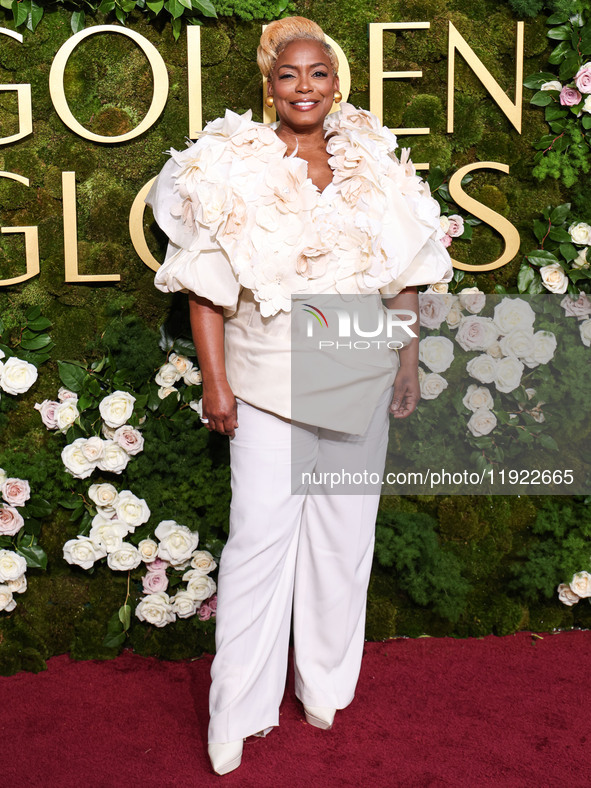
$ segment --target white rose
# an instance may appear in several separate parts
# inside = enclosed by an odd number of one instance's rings
[[[183,576],[183,580],[187,582],[187,592],[191,594],[196,600],[203,601],[212,595],[216,589],[216,585],[212,578],[208,575],[204,575],[193,569],[186,572]]]
[[[585,571],[580,571],[582,572],[575,573],[569,585],[572,592],[583,598],[591,597],[591,575]]]
[[[75,539],[68,540],[64,545],[63,550],[63,558],[70,564],[79,566],[84,569],[90,569],[96,561],[106,556],[106,550],[93,543],[90,538],[83,536],[79,536]]]
[[[103,471],[117,473],[121,473],[125,468],[129,462],[130,456],[121,446],[113,441],[108,440],[104,442],[104,452],[103,456],[98,462],[97,467]]]
[[[568,230],[569,233],[573,242],[580,245],[591,245],[591,225],[581,222],[576,224],[575,223],[571,224]]]
[[[138,545],[138,550],[142,560],[146,563],[150,563],[157,559],[158,555],[158,545],[156,541],[147,538],[140,541]]]
[[[5,583],[19,578],[26,570],[27,565],[24,557],[10,550],[4,549],[0,549],[0,583]]]
[[[107,558],[107,563],[110,569],[117,571],[126,571],[136,568],[141,562],[141,556],[136,546],[125,542],[112,552],[108,553]]]
[[[464,220],[462,216],[456,214],[448,215],[449,222],[449,226],[446,232],[451,238],[456,238],[462,236],[464,229]]]
[[[164,399],[170,395],[174,393],[179,400],[180,396],[180,392],[174,387],[161,386],[158,390],[158,396],[160,399]]]
[[[147,522],[150,516],[150,511],[145,500],[137,498],[130,490],[122,490],[119,495],[119,499],[116,508],[117,517],[134,528]]]
[[[7,359],[3,366],[0,378],[0,386],[7,394],[16,395],[24,393],[33,385],[38,376],[37,368],[31,364],[14,356]]]
[[[181,376],[183,376],[190,371],[191,371],[194,365],[187,357],[172,352],[169,357],[169,363],[173,365]]]
[[[188,527],[178,524],[172,520],[160,522],[155,531],[155,536],[160,542],[158,553],[159,557],[170,562],[174,567],[189,560],[191,555],[196,549],[198,545],[199,538],[198,534],[191,531]]]
[[[55,419],[57,428],[64,434],[69,428],[76,420],[80,414],[77,407],[76,401],[72,400],[67,400],[64,402],[59,404],[55,411]]]
[[[8,477],[6,472],[4,469],[0,468],[0,486],[4,484],[4,483]]]
[[[486,349],[486,353],[495,359],[499,359],[503,357],[503,351],[499,342],[495,341]]]
[[[441,282],[430,285],[425,292],[426,293],[447,294],[449,288],[447,283],[443,282]]]
[[[207,574],[214,570],[217,566],[217,564],[209,551],[202,550],[194,552],[190,564],[193,569],[202,574]]]
[[[183,375],[183,380],[186,385],[198,385],[202,383],[202,373],[198,368],[194,367]]]
[[[448,217],[444,214],[441,214],[439,221],[440,226],[444,234],[448,232],[450,222]]]
[[[0,611],[4,611],[9,612],[13,610],[16,606],[16,602],[13,597],[13,592],[8,586],[4,584],[0,584]]]
[[[586,269],[590,267],[590,263],[587,258],[587,248],[579,249],[577,256],[571,263],[572,268],[577,269]],[[591,99],[591,93],[589,97]]]
[[[60,387],[58,394],[58,398],[59,402],[64,402],[68,400],[73,400],[77,403],[78,395],[70,390],[64,387]]]
[[[4,501],[9,505],[19,507],[24,506],[26,502],[30,497],[30,486],[28,481],[16,478],[6,478],[0,487]]]
[[[579,327],[581,339],[585,346],[590,347],[591,345],[591,318],[580,323]]]
[[[488,388],[476,386],[475,384],[470,384],[462,401],[466,408],[473,412],[482,408],[491,409],[493,408],[494,404],[493,398]]]
[[[547,364],[553,358],[557,344],[556,336],[552,332],[546,331],[538,331],[533,336],[533,346],[531,354],[523,358],[524,362],[530,369],[541,364]]]
[[[569,585],[562,582],[557,588],[559,600],[563,603],[568,606],[572,606],[578,602],[580,598],[577,594],[573,592]]]
[[[495,385],[498,391],[505,393],[509,393],[519,386],[523,372],[525,366],[517,359],[511,356],[498,360],[495,372]]]
[[[546,91],[553,90],[562,91],[562,85],[560,81],[556,80],[553,80],[543,83],[539,90]]]
[[[103,483],[101,484],[94,484],[89,487],[88,494],[92,501],[98,506],[104,508],[109,508],[114,511],[118,498],[118,493],[116,489],[112,484]]]
[[[429,373],[423,375],[420,381],[420,386],[421,398],[427,400],[436,399],[448,386],[448,382],[440,375],[436,373]]]
[[[198,400],[193,400],[189,403],[189,407],[195,411],[200,415],[198,416],[202,416],[202,399]]]
[[[501,334],[505,335],[516,329],[522,329],[527,330],[532,328],[535,321],[535,314],[528,302],[520,298],[504,298],[495,306],[494,313],[494,321],[498,327]]]
[[[448,369],[454,359],[453,342],[445,337],[440,337],[430,336],[421,340],[419,344],[419,358],[431,371],[440,373]]]
[[[144,447],[144,439],[140,431],[129,425],[124,425],[116,430],[112,439],[121,446],[129,455],[134,456],[142,451]]]
[[[102,458],[104,451],[104,442],[101,438],[94,436],[86,440],[85,444],[81,444],[81,450],[87,460],[95,463]]]
[[[464,288],[459,294],[459,300],[462,307],[473,314],[476,314],[484,308],[486,301],[486,295],[476,287],[471,288]]]
[[[419,296],[419,303],[420,325],[429,329],[437,329],[445,319],[451,306],[451,299],[446,295],[440,295],[432,293],[421,293]]]
[[[161,387],[171,387],[183,376],[172,363],[166,363],[160,367],[155,377],[156,384]]]
[[[71,444],[66,445],[61,453],[62,461],[67,471],[76,478],[81,479],[86,478],[91,475],[97,464],[88,460],[82,451],[87,439],[83,438],[78,438]]]
[[[560,303],[561,306],[564,310],[566,317],[575,317],[579,319],[588,317],[591,313],[591,302],[587,294],[583,292],[579,292],[578,298],[574,298],[570,295],[565,296]]]
[[[515,329],[500,339],[500,345],[503,355],[519,358],[524,358],[532,355],[534,348],[534,336],[532,330],[520,329]]]
[[[565,293],[568,287],[568,279],[562,267],[559,263],[554,263],[540,268],[540,273],[544,287],[551,292],[556,293]]]
[[[104,549],[107,553],[111,553],[121,547],[123,541],[130,531],[127,524],[118,519],[108,520],[99,519],[95,517],[90,531],[88,537],[97,548]]]
[[[103,422],[101,429],[102,432],[104,436],[107,440],[114,440],[114,438],[116,430],[109,427],[104,423]]]
[[[452,304],[446,318],[446,322],[449,328],[453,330],[459,326],[463,316],[462,311],[461,304],[459,303],[459,299],[456,299]]]
[[[24,519],[17,509],[10,506],[7,506],[0,504],[0,536],[15,536],[25,525]]]
[[[13,594],[16,593],[24,593],[27,589],[27,583],[26,574],[24,573],[14,580],[9,580],[6,584]]]
[[[135,397],[127,392],[118,390],[104,398],[99,405],[99,409],[101,416],[108,427],[117,428],[124,425],[132,415]]]
[[[175,621],[175,614],[170,603],[169,596],[164,592],[157,592],[159,593],[150,594],[143,598],[137,606],[135,612],[140,621],[145,621],[157,627],[163,627],[167,624]]]
[[[47,429],[56,429],[57,425],[55,417],[55,412],[61,403],[45,399],[42,403],[36,403],[34,407],[39,411],[43,422]]]
[[[188,590],[180,590],[172,598],[171,596],[172,607],[178,618],[188,618],[194,615],[200,605],[200,601],[195,598]]]
[[[496,368],[499,361],[486,354],[482,354],[472,359],[467,363],[466,368],[469,375],[484,384],[492,383],[495,379],[496,373]]]
[[[487,408],[483,407],[474,411],[467,424],[468,428],[473,435],[477,437],[483,436],[489,434],[497,425],[497,420],[495,414]]]
[[[461,347],[466,351],[486,351],[490,345],[496,341],[498,336],[498,328],[492,319],[487,317],[479,317],[470,315],[461,319],[458,329],[456,340]]]

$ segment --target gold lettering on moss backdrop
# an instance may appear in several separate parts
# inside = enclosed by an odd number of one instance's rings
[[[57,113],[64,124],[78,135],[93,142],[114,144],[130,140],[146,132],[156,121],[164,109],[167,100],[169,83],[167,70],[163,59],[159,52],[145,37],[130,29],[114,25],[99,25],[80,31],[66,41],[58,51],[52,63],[49,79],[49,88],[53,104]],[[128,36],[140,47],[148,60],[152,71],[154,88],[151,104],[147,114],[137,127],[124,134],[116,136],[99,135],[87,130],[76,120],[68,105],[64,88],[64,74],[67,61],[78,44],[87,37],[101,33],[114,33]]]
[[[22,226],[20,227],[2,227],[0,231],[4,234],[23,233],[25,237],[25,249],[26,273],[9,279],[0,281],[0,285],[4,286],[17,284],[27,280],[40,273],[40,264],[38,240],[38,229],[34,226]],[[0,177],[10,179],[29,187],[29,181],[26,177],[13,173],[0,171]]]
[[[14,85],[10,84],[0,84],[0,91],[16,91],[17,95],[18,117],[19,128],[17,133],[0,139],[0,145],[6,145],[17,141],[31,134],[33,130],[32,111],[31,86],[27,84]],[[9,36],[23,44],[23,35],[5,28],[0,28],[0,34]]]
[[[505,249],[501,257],[491,263],[480,265],[472,265],[458,262],[452,258],[454,267],[465,271],[480,272],[493,270],[503,266],[512,260],[519,251],[520,237],[516,228],[504,217],[468,195],[462,189],[461,180],[468,173],[478,169],[488,168],[497,170],[509,174],[509,166],[498,162],[475,162],[462,167],[451,176],[449,183],[449,189],[452,199],[460,206],[498,231],[504,239]]]
[[[168,97],[169,83],[166,66],[157,49],[143,36],[131,29],[116,25],[100,25],[85,29],[69,38],[56,53],[50,70],[49,87],[51,98],[57,113],[65,125],[76,134],[94,143],[110,144],[128,141],[148,131],[162,113]],[[105,136],[92,133],[80,124],[69,109],[64,88],[64,72],[70,55],[85,38],[100,33],[126,35],[144,52],[151,69],[153,82],[152,101],[146,116],[133,130],[119,136]],[[448,50],[448,134],[453,132],[454,106],[455,55],[458,51],[516,130],[521,134],[521,116],[523,65],[524,22],[517,22],[516,48],[515,101],[511,101],[450,20]],[[498,162],[477,162],[462,168],[451,177],[449,185],[451,197],[461,207],[469,211],[500,233],[505,242],[505,249],[501,257],[489,264],[474,266],[453,261],[456,268],[475,272],[493,270],[510,262],[518,252],[520,239],[517,229],[506,219],[466,194],[461,187],[461,178],[469,171],[486,168],[509,172],[509,166]],[[422,77],[422,71],[384,71],[383,54],[384,30],[429,30],[430,22],[385,22],[369,24],[369,69],[370,109],[383,121],[383,83],[385,79]],[[120,282],[119,274],[80,274],[78,268],[75,172],[62,172],[65,276],[66,282]],[[189,136],[195,139],[202,128],[201,61],[201,39],[199,26],[187,26],[187,43]],[[143,229],[144,200],[154,179],[150,179],[136,196],[129,214],[129,236],[139,257],[150,268],[155,271],[161,266],[148,249]],[[24,233],[25,239],[26,273],[9,279],[0,280],[0,287],[20,283],[40,273],[37,227],[2,227],[1,233]],[[17,93],[19,129],[17,133],[0,139],[0,145],[5,145],[30,135],[33,130],[30,84],[0,85],[0,91],[13,91]],[[326,37],[339,58],[339,73],[343,98],[348,98],[351,83],[349,63],[341,47],[332,38]],[[399,135],[429,135],[430,128],[401,128],[392,130]],[[273,122],[276,113],[264,105],[267,86],[263,84],[263,117],[265,122]],[[0,32],[23,44],[22,34],[0,27]],[[28,186],[28,179],[14,173],[4,173],[0,175]],[[416,169],[428,169],[429,165],[418,163]]]

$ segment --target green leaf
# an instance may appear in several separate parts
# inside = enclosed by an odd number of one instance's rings
[[[16,0],[12,4],[12,9],[15,26],[18,27],[26,22],[30,11],[30,3],[20,2]]]
[[[205,17],[218,17],[214,5],[208,0],[193,0],[193,7],[201,11]]]
[[[587,114],[583,116],[582,120],[582,124],[585,129],[591,129],[591,115]]]
[[[552,52],[549,57],[548,62],[553,65],[556,65],[560,63],[567,52],[572,51],[569,43],[565,41],[561,41],[561,42]]]
[[[578,53],[571,50],[572,51],[567,52],[559,68],[559,76],[560,80],[570,80],[577,70],[580,64],[580,59]]]
[[[503,285],[497,284],[494,286],[495,293],[502,294],[507,294],[507,290]]]
[[[86,370],[69,362],[58,361],[58,368],[60,379],[66,388],[74,392],[79,392],[86,377]]]
[[[44,317],[39,317],[32,320],[27,320],[27,329],[37,332],[45,330],[52,326],[52,322],[48,318]]]
[[[85,25],[85,13],[82,9],[81,11],[73,11],[71,18],[71,28],[74,34],[79,32],[84,29]]]
[[[149,0],[147,0],[146,4],[148,8],[152,12],[157,15],[161,11],[164,6],[164,0],[156,0],[152,2]]]
[[[557,24],[561,24],[569,19],[568,13],[563,12],[557,12],[553,14],[547,18],[546,23],[555,25]]]
[[[548,38],[556,40],[569,40],[572,31],[572,27],[567,23],[551,29],[547,31]]]
[[[572,243],[562,243],[559,248],[560,252],[567,262],[570,262],[576,258],[577,254],[577,250]]]
[[[166,0],[164,7],[171,15],[175,19],[179,18],[183,13],[183,7],[179,1],[180,0]]]
[[[549,227],[548,222],[543,222],[539,220],[534,220],[533,226],[535,235],[538,241],[541,241],[545,237]]]
[[[528,76],[523,83],[524,86],[530,89],[539,90],[544,83],[556,80],[556,74],[549,72],[537,72],[539,73]]]
[[[566,230],[561,227],[553,227],[549,233],[549,238],[560,243],[569,243],[571,240],[570,234]]]
[[[434,167],[428,174],[427,181],[429,185],[432,193],[433,192],[440,187],[439,186],[443,183],[445,179],[445,175],[442,169],[438,167]]]
[[[532,295],[535,295],[547,292],[543,284],[539,275],[535,275],[535,277],[530,284],[527,292]]]
[[[529,286],[535,277],[534,270],[530,266],[526,264],[522,264],[520,269],[518,273],[517,282],[519,292],[522,293],[526,292]]]
[[[52,507],[49,502],[39,496],[33,495],[26,503],[25,507],[23,507],[23,516],[27,517],[40,518],[48,516],[52,511]]]
[[[47,346],[51,343],[51,338],[46,334],[42,334],[29,339],[25,338],[21,339],[20,345],[23,349],[33,351],[40,349]]]
[[[546,106],[553,103],[554,100],[552,96],[549,91],[542,91],[540,90],[534,94],[530,100],[530,103],[536,106]]]
[[[41,315],[41,306],[34,306],[30,308],[25,312],[25,317],[27,322],[38,319]]]
[[[119,609],[118,614],[119,619],[123,626],[124,631],[130,629],[131,619],[131,607],[129,604],[125,604]]]
[[[173,349],[177,354],[188,356],[196,357],[196,352],[194,344],[192,341],[184,337],[179,337],[174,340]]]
[[[172,18],[172,27],[173,37],[176,42],[179,38],[181,33],[182,27],[182,21],[181,17],[177,18]]]
[[[558,224],[562,224],[566,219],[571,210],[571,202],[565,203],[558,206],[553,209],[549,217],[552,224],[556,225]]]
[[[31,11],[28,16],[27,23],[27,28],[33,32],[35,31],[44,14],[44,9],[40,6],[33,2],[31,4]]]
[[[98,11],[105,14],[112,12],[116,5],[115,0],[103,0],[99,6]]]
[[[106,648],[118,648],[125,642],[126,636],[126,632],[122,632],[116,635],[107,634],[103,640],[102,645]]]
[[[22,545],[18,547],[17,552],[26,559],[27,566],[30,567],[45,569],[47,568],[47,556],[43,549],[35,544],[31,546],[24,546]]]
[[[556,256],[550,252],[545,250],[536,249],[526,255],[527,260],[532,264],[538,266],[543,266],[554,263],[559,262]]]
[[[541,433],[539,436],[540,444],[545,448],[552,451],[558,451],[559,449],[558,445],[554,439],[549,435],[545,433]]]
[[[545,112],[545,117],[547,121],[552,121],[556,120],[560,118],[566,118],[568,115],[568,110],[558,104],[554,106],[548,106]]]

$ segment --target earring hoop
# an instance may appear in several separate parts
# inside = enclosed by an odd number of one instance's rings
[[[272,108],[274,105],[274,100],[272,96],[267,96],[265,100],[265,103],[267,107]]]
[[[337,90],[334,94],[334,102],[338,104],[339,103],[341,102],[343,97],[341,92]]]

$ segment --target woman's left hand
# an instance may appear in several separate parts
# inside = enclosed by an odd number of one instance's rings
[[[415,366],[408,369],[400,368],[395,379],[393,398],[390,407],[390,411],[395,418],[406,418],[414,411],[420,399],[420,387],[418,377],[418,368]]]

